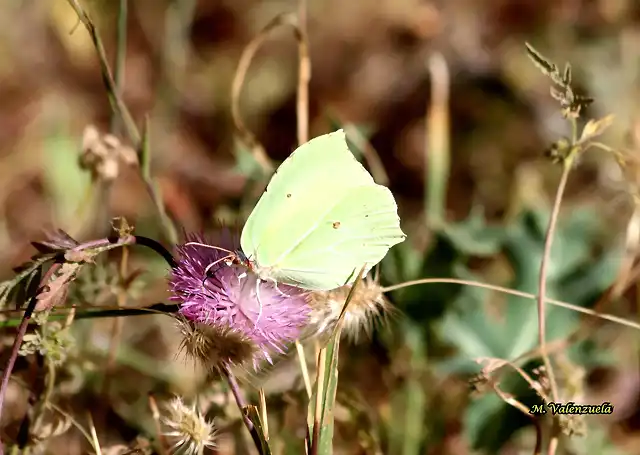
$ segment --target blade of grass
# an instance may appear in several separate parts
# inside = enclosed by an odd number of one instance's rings
[[[449,89],[450,79],[447,64],[442,54],[436,53],[429,58],[428,67],[431,78],[431,96],[426,123],[426,135],[425,160],[427,164],[425,179],[425,212],[428,226],[438,228],[445,222],[446,192],[449,178],[450,156],[450,150],[449,139],[450,135],[449,114]]]
[[[315,387],[313,399],[309,401],[309,434],[311,438],[310,444],[308,443],[310,455],[331,455],[333,451],[334,419],[334,413],[338,379],[339,344],[344,317],[347,308],[354,295],[356,287],[361,283],[366,264],[365,264],[358,275],[348,294],[337,322],[326,346],[322,347],[319,352]]]
[[[269,439],[268,416],[267,412],[266,396],[263,388],[259,388],[259,408],[261,420],[263,424],[263,431],[265,439],[268,443]]]
[[[260,417],[259,411],[257,407],[252,405],[248,405],[243,409],[243,413],[244,417],[248,419],[252,423],[257,435],[259,436],[259,440],[261,445],[260,449],[262,455],[271,455],[271,450],[268,441],[268,437],[266,431],[266,426]]]
[[[332,337],[326,347],[321,349],[318,358],[316,385],[314,392],[314,399],[310,401],[310,412],[313,417],[310,432],[311,436],[310,455],[331,455],[333,451],[333,439],[334,429],[333,408],[334,410],[338,378],[338,360],[340,329],[338,329]]]

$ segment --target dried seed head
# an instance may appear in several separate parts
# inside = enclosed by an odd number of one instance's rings
[[[191,358],[198,362],[211,372],[225,365],[242,365],[252,360],[256,354],[258,347],[250,338],[237,331],[233,331],[228,326],[212,325],[190,321],[183,317],[176,318],[183,337],[180,348]]]
[[[376,324],[385,319],[387,315],[391,314],[394,310],[390,303],[385,297],[380,286],[377,281],[367,277],[361,281],[355,290],[353,297],[348,303],[344,316],[343,325],[343,334],[356,343],[363,332],[369,338]],[[309,302],[312,308],[311,324],[315,333],[319,335],[331,331],[339,318],[352,286],[344,286],[330,291],[315,292],[310,295]]]
[[[215,442],[216,432],[213,422],[207,421],[194,404],[190,407],[185,405],[180,397],[174,397],[165,407],[167,412],[161,419],[162,424],[168,429],[163,434],[173,441],[171,449],[173,454],[196,455],[201,455],[205,448],[212,448],[216,446]]]

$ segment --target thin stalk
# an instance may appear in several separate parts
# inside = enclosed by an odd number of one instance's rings
[[[2,373],[2,377],[0,385],[0,419],[2,415],[4,400],[8,386],[9,380],[17,359],[20,348],[30,320],[38,302],[37,296],[43,291],[44,287],[59,269],[63,265],[59,263],[54,263],[47,271],[41,281],[39,290],[30,298],[26,309],[14,340],[9,359],[5,368]],[[0,439],[0,455],[4,455],[4,445]]]
[[[111,107],[114,113],[121,121],[128,138],[141,156],[146,139],[142,137],[134,119],[119,93],[115,79],[108,62],[105,49],[94,22],[82,7],[77,0],[66,0],[76,13],[80,21],[85,27],[91,38],[98,55],[103,81]],[[168,240],[174,245],[177,241],[176,229],[171,219],[166,216],[163,204],[158,189],[150,175],[141,172],[142,180],[161,220],[161,225]],[[148,158],[140,157],[141,161]]]
[[[551,394],[554,401],[558,402],[559,398],[557,386],[550,359],[546,351],[546,305],[547,271],[550,260],[551,250],[560,210],[560,208],[569,174],[572,166],[570,158],[563,164],[563,171],[558,185],[549,223],[545,237],[543,256],[540,267],[537,302],[538,312],[538,340],[546,373],[549,379]]]
[[[47,374],[45,394],[39,402],[34,412],[36,418],[33,426],[35,434],[38,434],[44,417],[44,413],[49,404],[55,386],[56,374],[55,367],[50,359],[45,356],[45,361],[47,369]]]
[[[158,451],[160,455],[167,455],[167,450],[166,448],[168,445],[161,428],[160,419],[160,414],[159,409],[157,403],[153,394],[149,394],[148,398],[149,404],[150,409],[152,413],[152,417],[154,421],[156,436],[158,439]]]
[[[386,293],[403,288],[416,285],[427,284],[456,284],[481,288],[528,299],[538,300],[539,296],[532,294],[496,285],[479,282],[453,278],[428,278],[424,279],[414,280],[382,288],[382,292]],[[544,298],[545,302],[555,306],[561,307],[587,315],[609,321],[635,329],[640,331],[640,324],[623,318],[608,314],[596,312],[591,309],[585,308],[555,299]]]
[[[558,387],[550,358],[547,351],[546,340],[546,307],[545,303],[547,278],[547,270],[550,259],[552,243],[554,238],[561,205],[569,175],[573,165],[573,158],[578,149],[577,143],[578,139],[578,128],[577,119],[570,118],[572,134],[572,147],[568,155],[564,160],[562,173],[559,181],[545,238],[543,256],[540,267],[537,304],[538,310],[538,319],[539,345],[543,362],[551,393],[554,403],[559,401]],[[548,449],[548,455],[555,455],[558,446],[560,433],[557,420],[553,420],[552,434]]]
[[[125,73],[125,66],[127,47],[127,34],[128,12],[128,0],[120,0],[119,5],[117,27],[116,50],[116,55],[114,65],[114,82],[118,95],[122,96]],[[114,111],[111,116],[110,127],[111,133],[115,135],[119,135],[121,126],[119,117]]]
[[[244,397],[237,381],[232,372],[226,367],[221,367],[220,372],[225,378],[229,386],[238,408],[242,416],[243,422],[251,435],[258,452],[262,454],[262,443],[255,427],[244,411],[248,405]]]

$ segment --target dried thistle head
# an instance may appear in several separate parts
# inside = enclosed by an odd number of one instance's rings
[[[214,325],[190,321],[184,317],[177,317],[177,321],[183,337],[180,345],[181,349],[191,358],[203,365],[210,372],[223,365],[242,365],[253,360],[257,354],[258,346],[247,336],[241,332],[235,331],[228,326]]]
[[[123,144],[118,137],[111,134],[106,134],[102,135],[95,126],[90,125],[85,128],[83,135],[79,163],[82,168],[90,171],[94,179],[109,182],[114,180],[119,176],[120,162],[130,166],[134,166],[138,165],[138,158],[135,150],[132,148]]]
[[[352,341],[357,342],[361,334],[370,337],[376,324],[384,320],[394,309],[384,295],[382,288],[377,281],[368,277],[360,282],[355,289],[354,293],[345,310],[342,329],[345,336]],[[339,318],[351,289],[350,284],[330,291],[319,291],[310,294],[309,303],[312,308],[311,325],[315,334],[320,335],[332,330]]]
[[[163,434],[173,442],[171,449],[172,453],[176,454],[193,455],[200,455],[204,452],[205,448],[212,448],[216,446],[215,439],[217,431],[214,426],[213,422],[207,421],[193,403],[191,406],[186,406],[180,397],[176,397],[164,406],[166,413],[161,417],[161,422],[167,429]]]
[[[230,256],[224,251],[207,247],[208,243],[202,236],[188,235],[185,243],[177,247],[178,266],[173,269],[169,282],[173,301],[180,302],[180,313],[188,320],[198,324],[201,335],[203,326],[208,326],[206,340],[222,340],[235,348],[224,352],[252,353],[253,365],[256,369],[260,360],[272,361],[272,355],[284,353],[288,344],[298,339],[301,332],[308,324],[310,312],[306,292],[294,287],[259,281],[258,277],[242,266],[227,263],[223,260]],[[220,246],[230,251],[238,251],[237,240],[225,229]],[[213,263],[218,265],[207,272],[207,267]],[[190,242],[196,242],[204,246],[186,244]],[[253,348],[247,348],[245,342],[250,342]]]

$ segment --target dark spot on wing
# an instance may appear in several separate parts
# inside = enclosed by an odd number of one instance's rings
[[[367,214],[366,213],[365,218],[368,218],[370,216]]]
[[[291,198],[292,194],[290,193],[286,194],[287,199],[288,198]]]
[[[336,221],[332,223],[332,227],[335,229],[338,229],[340,226],[342,224],[338,221]]]

